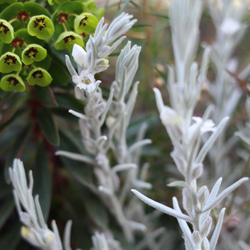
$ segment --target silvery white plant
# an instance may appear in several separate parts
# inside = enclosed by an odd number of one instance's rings
[[[137,221],[138,217],[138,213],[146,217],[142,206],[138,205],[138,200],[130,194],[130,188],[144,188],[148,189],[152,186],[144,180],[145,173],[139,179],[139,172],[138,168],[140,159],[140,153],[141,147],[151,142],[150,140],[144,139],[145,127],[143,126],[137,138],[135,143],[130,146],[127,145],[126,133],[136,100],[139,82],[133,83],[138,66],[138,59],[141,48],[137,45],[131,46],[131,42],[128,42],[122,50],[117,60],[116,67],[116,76],[115,80],[111,85],[109,97],[106,101],[103,97],[100,86],[101,81],[95,79],[95,74],[107,69],[109,65],[108,59],[103,59],[111,54],[124,39],[123,33],[127,32],[137,20],[131,20],[132,16],[122,12],[108,27],[103,18],[98,24],[94,36],[91,35],[86,45],[86,50],[77,45],[74,45],[72,55],[77,65],[78,71],[75,70],[68,56],[66,56],[66,64],[72,76],[72,80],[76,84],[75,89],[75,96],[85,103],[84,113],[80,113],[70,110],[72,114],[79,118],[79,125],[82,137],[82,141],[85,149],[89,155],[82,155],[72,152],[58,151],[57,155],[65,156],[92,165],[94,173],[97,179],[97,183],[92,183],[87,186],[101,198],[102,202],[107,206],[123,230],[126,239],[131,243],[134,239],[135,231],[145,232],[146,228],[144,224]],[[117,164],[112,167],[108,154],[112,151]],[[157,249],[159,248],[154,241],[154,237],[149,237],[147,243]],[[156,237],[163,233],[163,229],[152,234]],[[106,124],[107,131],[103,131],[103,124]],[[146,171],[147,165],[143,167],[142,173]],[[121,183],[120,176],[124,178],[124,184]],[[127,199],[130,195],[132,199]]]
[[[244,68],[241,72],[237,72],[239,67],[238,59],[233,56],[234,51],[244,35],[247,27],[245,23],[242,21],[247,9],[247,0],[208,0],[208,3],[215,29],[215,40],[211,46],[211,57],[215,74],[215,80],[212,82],[207,80],[207,89],[212,98],[215,108],[213,114],[213,120],[218,123],[224,116],[232,116],[235,111],[243,92],[237,85],[237,81],[231,76],[231,73],[238,74],[240,78],[245,79],[250,73],[250,65]],[[230,181],[236,177],[232,175],[230,168],[227,167],[230,160],[226,157],[231,150],[236,145],[237,139],[235,136],[228,139],[225,136],[226,128],[219,137],[209,154],[210,161],[212,166],[217,166],[212,168],[212,172],[215,177],[219,175],[228,175],[228,180]],[[240,174],[236,170],[235,175]]]
[[[220,208],[218,219],[216,224],[213,228],[211,213],[212,209],[217,208],[220,202],[244,182],[249,178],[242,178],[219,193],[219,191],[222,181],[221,177],[216,181],[211,190],[205,185],[202,186],[198,185],[198,179],[203,175],[203,162],[207,154],[220,134],[223,130],[229,118],[225,116],[216,127],[212,120],[208,119],[212,111],[211,107],[208,107],[203,116],[199,117],[194,116],[194,109],[201,91],[202,85],[206,79],[206,72],[208,64],[209,48],[205,50],[200,70],[198,71],[197,63],[191,61],[195,54],[198,42],[198,33],[199,22],[202,11],[202,1],[198,0],[176,0],[171,1],[169,13],[175,62],[175,71],[173,67],[169,67],[168,84],[168,90],[170,99],[171,107],[165,106],[159,89],[154,89],[158,109],[160,114],[160,118],[168,133],[172,142],[174,149],[171,155],[178,170],[184,178],[184,181],[178,181],[171,184],[173,186],[182,186],[182,203],[185,213],[181,210],[178,199],[173,196],[173,208],[164,205],[151,199],[134,189],[132,191],[136,196],[149,205],[162,212],[177,218],[178,222],[183,234],[185,242],[185,248],[188,250],[210,249],[209,250],[215,249],[218,240],[224,217],[225,208]],[[203,135],[207,136],[205,143],[202,146],[202,140]]]
[[[23,164],[23,162],[19,159],[14,159],[13,165],[10,169],[9,167],[10,179],[13,186],[13,192],[18,213],[20,220],[24,225],[21,229],[21,234],[24,239],[32,245],[40,249],[45,250],[71,250],[70,241],[70,236],[72,221],[68,221],[65,228],[64,235],[64,239],[63,244],[61,240],[55,220],[52,221],[52,230],[48,227],[45,221],[41,208],[38,195],[33,196],[33,175],[31,169],[29,172],[29,184],[27,180]],[[93,247],[91,250],[122,250],[120,243],[114,240],[112,236],[109,232],[105,233],[100,233],[96,232],[92,237]]]
[[[29,172],[29,185],[27,182],[26,176],[22,160],[14,159],[12,168],[9,168],[9,172],[11,181],[13,186],[13,192],[15,200],[16,206],[20,220],[24,225],[21,229],[21,236],[31,244],[44,250],[71,250],[70,243],[70,234],[72,221],[68,221],[65,228],[64,237],[64,243],[62,244],[58,231],[58,229],[55,221],[52,221],[52,230],[48,227],[45,221],[41,208],[38,195],[37,194],[34,198],[32,194],[33,190],[33,178],[32,171]]]

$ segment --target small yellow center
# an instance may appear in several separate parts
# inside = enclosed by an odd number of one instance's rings
[[[46,237],[48,238],[44,239],[46,240],[46,243],[48,243],[52,241],[53,239],[54,238],[50,235]]]
[[[30,233],[30,229],[24,226],[22,226],[21,229],[21,233],[24,238],[28,238],[28,237]]]

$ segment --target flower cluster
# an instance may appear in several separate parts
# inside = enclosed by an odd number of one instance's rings
[[[71,63],[68,56],[66,56],[66,63],[71,74],[73,82],[76,84],[76,94],[79,88],[85,90],[89,93],[94,91],[99,87],[100,81],[95,81],[95,74],[101,72],[105,70],[109,67],[108,60],[104,58],[109,56],[121,43],[125,38],[125,36],[121,36],[132,27],[136,20],[130,21],[133,15],[129,15],[124,13],[119,16],[107,27],[107,24],[104,24],[104,19],[102,18],[98,24],[94,36],[90,36],[90,37],[86,45],[86,51],[81,47],[77,45],[74,45],[72,53],[74,60],[77,64],[78,72],[76,72]]]
[[[49,86],[53,79],[49,72],[53,55],[53,51],[48,49],[51,45],[51,40],[55,41],[55,48],[58,50],[67,49],[71,51],[74,44],[79,44],[84,47],[84,41],[89,35],[94,33],[99,18],[103,15],[104,9],[98,9],[91,0],[88,6],[86,3],[68,1],[64,4],[59,1],[56,9],[52,14],[38,3],[34,2],[27,2],[23,3],[17,2],[11,4],[0,13],[0,44],[1,42],[0,72],[4,74],[0,83],[0,88],[6,91],[11,91],[16,90],[20,92],[25,91],[25,80],[30,85],[37,85],[43,87]]]

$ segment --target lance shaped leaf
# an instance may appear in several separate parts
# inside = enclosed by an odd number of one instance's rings
[[[7,43],[7,44],[11,43],[14,38],[14,30],[11,24],[6,21],[7,20],[1,19],[0,20],[0,41],[1,39],[3,43]]]
[[[8,92],[16,90],[19,92],[21,92],[25,91],[25,85],[21,77],[14,74],[10,74],[8,75],[4,75],[6,76],[2,77],[0,84],[0,88],[4,90],[4,91],[8,91]]]
[[[193,239],[191,231],[186,221],[185,221],[181,219],[177,218],[179,225],[183,233],[185,241],[186,249],[195,249],[195,243]],[[180,208],[179,205],[178,201],[176,197],[173,197],[173,206],[175,210],[181,213],[182,213]],[[189,248],[187,247],[188,245],[189,247]]]
[[[77,44],[81,46],[82,48],[84,45],[84,43],[81,36],[75,33],[76,32],[63,32],[58,38],[55,45],[55,48],[58,50],[69,49],[67,50],[72,51],[74,44]]]
[[[147,197],[136,190],[135,189],[131,189],[131,190],[137,197],[150,206],[158,210],[163,213],[170,215],[177,218],[177,219],[181,219],[192,223],[193,221],[193,220],[190,216],[186,215],[179,211],[175,209],[173,209],[160,203],[153,200]]]
[[[41,61],[46,58],[47,54],[47,50],[45,49],[41,46],[37,44],[29,44],[22,52],[22,60],[25,65],[29,65],[35,62],[37,62]]]
[[[59,145],[59,143],[60,141],[57,127],[55,123],[51,112],[50,109],[46,108],[41,108],[36,111],[37,120],[42,131],[46,138],[51,144],[55,145]]]
[[[0,59],[0,72],[3,73],[9,73],[13,71],[20,71],[22,67],[22,64],[20,59],[19,56],[11,52],[7,52],[1,56]]]
[[[213,232],[210,242],[210,246],[209,250],[215,250],[215,249],[220,233],[223,223],[223,220],[225,212],[225,208],[222,208],[219,215],[217,223],[213,231]]]
[[[218,196],[214,197],[214,199],[213,200],[209,199],[211,197],[208,197],[208,199],[203,209],[203,212],[205,212],[211,209],[212,209],[218,205],[220,201],[221,201],[225,198],[233,191],[238,188],[241,184],[249,180],[249,178],[247,177],[243,177],[222,191]]]
[[[92,33],[94,32],[96,27],[98,23],[98,21],[96,17],[93,14],[89,13],[82,13],[82,14],[77,16],[74,21],[74,26],[75,30],[78,34],[87,33],[87,34]]]
[[[27,78],[28,84],[34,86],[32,85],[37,85],[43,87],[48,86],[52,81],[53,80],[49,72],[42,68],[36,68],[30,72]]]
[[[30,20],[27,27],[28,32],[31,36],[35,36],[40,39],[43,40],[45,40],[49,38],[53,35],[54,31],[54,27],[53,23],[50,18],[44,15],[36,15],[38,16],[33,16]]]

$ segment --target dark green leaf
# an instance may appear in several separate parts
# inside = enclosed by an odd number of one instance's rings
[[[27,109],[25,108],[23,109],[22,109],[17,112],[9,119],[5,122],[1,124],[0,125],[0,131],[2,131],[7,127],[13,122],[27,111]]]
[[[43,133],[48,141],[52,144],[55,145],[59,145],[59,137],[57,128],[55,124],[51,113],[49,109],[44,107],[37,110],[37,120],[41,128]]]
[[[60,61],[55,58],[54,57],[51,63],[51,66],[49,70],[53,79],[52,85],[55,86],[65,86],[69,85],[70,81],[71,81],[71,77],[65,65],[60,62]],[[53,53],[52,57],[54,55]]]
[[[56,93],[55,96],[57,102],[60,107],[64,107],[68,109],[71,109],[78,112],[83,112],[84,108],[84,103],[80,100],[76,99],[72,94],[66,93]]]
[[[148,114],[148,115],[141,117],[135,120],[130,123],[128,128],[127,133],[128,138],[132,138],[137,135],[142,125],[142,124],[146,123],[147,127],[147,130],[151,130],[153,128],[151,127],[156,127],[159,122],[159,120],[157,116],[153,114]]]
[[[86,163],[73,160],[70,159],[66,157],[60,156],[65,164],[67,168],[76,179],[81,183],[86,186],[89,186],[92,181],[91,178],[92,178],[91,173],[91,166],[87,165]],[[79,147],[76,141],[70,137],[70,132],[65,130],[64,128],[63,128],[59,130],[60,134],[61,143],[60,144],[60,150],[63,150],[76,153],[80,153]]]
[[[108,215],[106,210],[104,206],[100,205],[100,200],[96,199],[93,199],[93,197],[85,197],[85,200],[89,201],[85,203],[86,208],[88,212],[97,225],[101,227],[102,228],[107,228],[108,222]]]
[[[59,123],[58,126],[60,137],[63,136],[63,142],[62,140],[60,146],[59,150],[64,150],[72,152],[79,153],[87,154],[88,153],[84,150],[84,146],[83,146],[79,130],[75,131],[71,129],[65,129],[65,126]]]
[[[44,143],[40,143],[37,150],[37,154],[35,159],[33,177],[34,175],[34,182],[33,195],[39,195],[39,200],[43,213],[45,220],[47,220],[50,208],[51,200],[52,182],[50,166],[48,153],[46,151]]]
[[[12,195],[12,194],[11,190],[9,186],[6,187],[5,185],[3,188],[1,184],[0,193],[0,199],[4,199],[6,197]],[[5,182],[4,178],[3,177],[3,181],[1,177],[1,182]]]
[[[29,13],[31,13],[32,16],[36,15],[40,15],[42,14],[47,16],[50,17],[50,15],[48,11],[44,7],[39,4],[35,3],[31,1],[26,1],[24,4],[24,10]]]
[[[75,122],[73,123],[78,124],[79,119],[73,115],[69,113],[67,108],[59,107],[54,107],[50,108],[50,109],[54,116],[55,115],[59,117],[64,118],[62,119],[68,122],[69,121]]]
[[[12,4],[7,7],[1,12],[0,17],[1,18],[8,20],[12,19],[17,17],[18,13],[22,11],[23,9],[23,3],[15,3],[13,4]]]
[[[16,249],[16,246],[18,242],[20,239],[20,224],[18,223],[13,224],[13,222],[8,229],[9,230],[5,230],[1,233],[0,248],[0,249],[7,250],[12,250]]]
[[[44,105],[49,106],[54,106],[56,105],[53,100],[51,93],[49,90],[49,88],[47,87],[34,86],[34,87],[36,91],[36,95],[38,98]]]
[[[21,130],[16,138],[14,143],[11,149],[8,153],[8,157],[5,168],[5,173],[6,179],[8,182],[9,178],[8,169],[12,164],[14,158],[19,158],[20,156],[19,154],[21,153],[27,139],[29,135],[33,125],[33,123],[30,123],[27,125]]]
[[[12,128],[8,129],[1,134],[0,141],[0,152],[1,156],[7,156],[12,148],[12,146],[15,141],[17,136],[18,136],[19,132],[13,125],[14,128],[10,127]]]
[[[2,205],[1,203],[0,212],[0,227],[1,229],[3,225],[6,221],[12,212],[14,207],[14,202],[12,197],[10,196],[9,195],[8,199],[6,199],[3,203]]]

